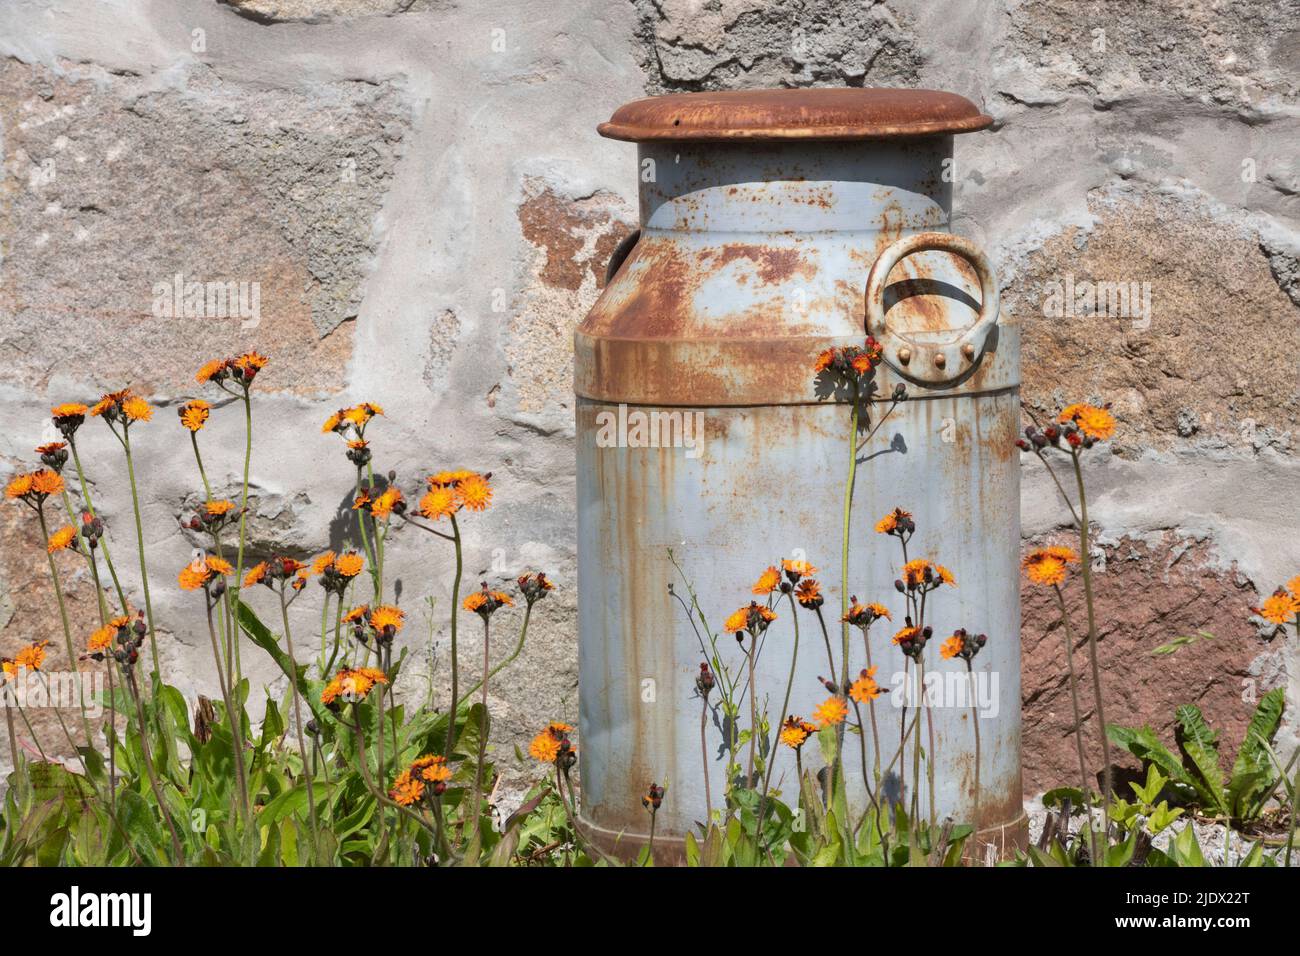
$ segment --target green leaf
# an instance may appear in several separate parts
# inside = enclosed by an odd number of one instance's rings
[[[1187,772],[1179,758],[1163,745],[1150,727],[1130,728],[1110,724],[1107,728],[1107,734],[1111,741],[1123,747],[1144,763],[1154,763],[1169,779],[1195,791],[1197,787],[1195,779]]]
[[[1251,719],[1233,765],[1228,790],[1229,807],[1235,819],[1249,821],[1257,817],[1277,781],[1277,772],[1271,753],[1271,745],[1280,724],[1284,708],[1284,695],[1281,688],[1276,688],[1261,698]]]
[[[319,727],[324,728],[333,725],[334,721],[327,708],[321,703],[318,695],[313,692],[306,679],[308,664],[293,665],[288,656],[280,647],[275,637],[249,606],[239,600],[237,613],[241,628],[255,644],[268,653],[284,673],[296,686],[310,709]]]
[[[1191,703],[1176,708],[1175,738],[1184,757],[1184,764],[1207,808],[1226,816],[1231,812],[1225,796],[1223,774],[1219,764],[1217,735],[1206,723],[1199,708]]]

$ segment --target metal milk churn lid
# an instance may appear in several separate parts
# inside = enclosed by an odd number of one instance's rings
[[[954,134],[985,129],[993,120],[960,95],[926,90],[808,89],[679,94],[627,103],[598,129],[603,136],[638,143],[640,228],[614,250],[605,290],[575,334],[580,664],[581,825],[596,839],[627,852],[646,837],[649,822],[640,798],[652,781],[671,785],[657,816],[657,846],[668,846],[724,804],[735,721],[747,728],[748,711],[731,718],[699,698],[694,682],[702,661],[743,669],[744,656],[720,629],[762,569],[781,558],[802,557],[821,568],[828,624],[837,645],[842,594],[888,603],[901,563],[895,542],[873,532],[876,520],[896,506],[916,513],[915,556],[932,555],[958,572],[958,587],[935,607],[935,632],[965,627],[991,636],[970,689],[981,716],[979,827],[1005,836],[1022,827],[1019,746],[1019,613],[1018,326],[1001,314],[994,270],[976,245],[951,233]],[[860,433],[848,581],[839,580],[849,420],[846,397],[817,390],[812,366],[823,349],[861,343],[869,332],[882,347],[877,383],[883,398],[902,382],[910,395],[872,434]],[[934,705],[936,813],[971,823],[975,758],[969,705]],[[795,654],[786,619],[769,632],[756,680],[774,724]],[[791,713],[806,714],[824,694],[816,680],[829,666],[812,618],[794,668]],[[853,674],[871,650],[882,688],[903,677],[905,662],[883,629],[851,652]],[[798,802],[793,760],[769,726],[762,744],[788,803]],[[877,707],[881,755],[888,764],[901,707]],[[850,803],[863,803],[862,767],[849,762]],[[902,683],[881,701],[908,697]],[[886,775],[881,787],[914,785]]]

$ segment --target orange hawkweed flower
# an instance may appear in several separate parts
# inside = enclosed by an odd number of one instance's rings
[[[438,486],[423,496],[419,504],[419,510],[422,515],[434,520],[454,514],[459,506],[457,502],[456,495],[452,488],[445,486]]]
[[[375,668],[362,667],[362,668],[342,668],[325,687],[321,696],[322,704],[332,705],[341,699],[346,702],[354,702],[365,698],[376,684],[388,684],[388,679],[384,672]]]
[[[380,406],[372,403],[364,402],[344,410],[342,414],[344,419],[354,425],[360,427],[368,423],[373,417],[385,414]]]
[[[45,662],[46,658],[45,648],[52,642],[45,640],[32,643],[18,651],[14,658],[14,664],[18,667],[34,671],[40,671]]]
[[[835,348],[828,348],[819,353],[813,367],[815,372],[822,372],[828,369],[834,362],[837,354]]]
[[[196,374],[195,380],[200,383],[206,383],[215,379],[219,380],[228,368],[228,360],[224,359],[215,359],[207,362],[202,365]]]
[[[395,505],[404,500],[402,493],[397,487],[389,485],[378,497],[374,498],[370,506],[371,515],[376,518],[386,518],[390,516]]]
[[[444,757],[439,755],[423,755],[412,762],[410,770],[413,777],[432,783],[444,782],[450,779],[452,775]]]
[[[877,668],[873,666],[861,671],[859,677],[850,685],[849,696],[858,703],[867,703],[876,699],[880,696],[881,691],[874,678]]]
[[[810,576],[817,573],[818,569],[806,561],[800,560],[782,560],[782,567],[786,574],[792,583],[797,583],[800,577],[806,576]]]
[[[427,481],[430,487],[449,486],[455,485],[473,477],[480,477],[477,472],[463,469],[442,471],[427,477]]]
[[[122,412],[128,421],[134,422],[149,421],[153,414],[153,409],[144,399],[132,394],[124,400],[121,406]]]
[[[462,603],[463,608],[467,611],[479,613],[483,617],[489,616],[497,609],[502,606],[513,606],[513,600],[504,592],[489,590],[485,583],[482,589],[467,596]]]
[[[815,579],[805,578],[797,585],[795,593],[796,599],[801,606],[814,610],[820,607],[824,602],[819,583]]]
[[[190,562],[178,573],[178,583],[182,590],[197,590],[206,586],[214,576],[228,575],[234,570],[232,565],[227,561],[214,555],[208,555]]]
[[[193,432],[197,432],[205,426],[210,414],[211,406],[208,402],[199,399],[195,399],[187,402],[178,409],[179,418],[183,427]]]
[[[243,584],[247,588],[263,582],[266,578],[269,568],[268,562],[262,561],[252,567],[246,575]]]
[[[543,763],[551,763],[555,761],[560,751],[560,741],[546,729],[536,735],[529,744],[529,754],[536,760]]]
[[[482,511],[490,504],[493,493],[487,481],[483,476],[475,474],[462,480],[455,486],[457,499],[466,508],[472,511]]]
[[[374,608],[369,615],[369,624],[377,631],[390,627],[396,632],[402,628],[404,621],[404,612],[397,607],[386,605],[381,605]]]
[[[1069,547],[1056,546],[1035,550],[1025,557],[1022,562],[1022,567],[1029,581],[1035,584],[1047,586],[1061,585],[1067,578],[1068,564],[1079,562],[1079,555]]]
[[[62,403],[51,407],[51,416],[57,421],[61,419],[82,418],[86,415],[89,410],[85,404],[79,403]]]
[[[876,620],[882,618],[892,620],[890,612],[884,605],[874,602],[863,605],[853,598],[852,603],[847,613],[842,617],[840,621],[865,629]]]
[[[554,762],[562,751],[573,752],[572,745],[568,742],[567,737],[575,728],[571,725],[558,721],[553,721],[532,739],[529,746],[529,753],[535,759],[544,763]]]
[[[822,726],[830,726],[838,724],[845,720],[848,710],[847,703],[843,697],[833,695],[813,710],[813,718]]]
[[[911,529],[912,514],[904,509],[897,507],[875,524],[875,532],[889,534],[897,533],[900,529],[907,531]]]
[[[903,565],[902,578],[907,587],[916,588],[925,583],[927,571],[931,570],[931,565],[929,561],[924,559],[914,559]]]
[[[777,619],[777,615],[765,606],[760,605],[756,602],[752,602],[747,606],[739,609],[728,617],[724,623],[724,631],[738,635],[742,632],[748,631],[752,634],[756,634],[766,629],[771,622]]]
[[[388,793],[393,801],[401,806],[410,806],[418,802],[423,798],[425,787],[423,782],[414,778],[409,769],[400,773],[395,779],[393,786]]]
[[[23,473],[14,476],[6,486],[5,494],[8,499],[22,499],[32,493],[34,485],[33,475],[29,473]]]
[[[964,649],[965,643],[964,638],[958,635],[955,635],[945,640],[940,647],[940,651],[942,659],[951,659],[960,655]]]
[[[1112,436],[1116,427],[1116,420],[1107,409],[1081,403],[1068,405],[1061,413],[1058,420],[1062,423],[1073,422],[1085,436],[1097,440],[1105,440]]]
[[[346,623],[355,623],[366,618],[370,610],[368,605],[360,605],[349,610],[342,620]]]
[[[364,560],[358,553],[349,551],[337,557],[332,564],[332,569],[344,578],[353,578],[364,569]]]
[[[792,715],[785,720],[781,726],[779,737],[780,743],[797,751],[818,728],[813,724],[800,717]]]
[[[76,536],[76,530],[73,526],[69,525],[61,528],[49,537],[47,544],[47,553],[51,554],[57,551],[65,549],[69,547]]]
[[[909,625],[899,630],[892,639],[892,643],[896,645],[915,641],[920,635],[920,629],[914,626]]]
[[[258,372],[269,363],[269,358],[253,350],[242,354],[229,362],[231,368],[241,373],[245,382],[251,382]]]
[[[765,595],[770,594],[779,587],[781,574],[779,570],[774,566],[769,566],[760,576],[758,580],[752,587],[752,593],[759,595]]]
[[[1272,623],[1277,624],[1286,624],[1296,619],[1300,614],[1300,599],[1283,588],[1279,588],[1275,593],[1265,600],[1261,606],[1252,610]]]
[[[1288,582],[1286,586],[1290,593],[1300,601],[1300,575],[1297,575]]]
[[[205,503],[205,511],[208,516],[217,517],[223,516],[231,512],[235,507],[234,502],[227,500],[213,500]]]

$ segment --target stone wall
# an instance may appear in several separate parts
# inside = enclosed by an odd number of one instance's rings
[[[784,85],[919,86],[960,91],[996,118],[993,130],[957,140],[956,230],[986,245],[999,265],[1005,306],[1025,322],[1025,403],[1038,414],[1071,400],[1114,401],[1120,436],[1090,459],[1110,720],[1167,726],[1175,704],[1197,701],[1235,744],[1255,696],[1276,685],[1300,700],[1300,658],[1248,609],[1300,568],[1300,470],[1295,422],[1300,401],[1300,170],[1297,166],[1300,1],[1231,6],[1206,0],[834,3],[823,0],[511,0],[494,4],[433,0],[30,0],[0,7],[0,335],[6,372],[0,385],[0,470],[29,466],[52,404],[131,385],[161,409],[136,440],[149,562],[168,678],[192,696],[209,685],[202,609],[171,584],[197,542],[176,520],[195,503],[196,472],[172,408],[200,390],[192,375],[204,359],[254,347],[273,359],[256,386],[251,548],[306,556],[343,543],[349,524],[351,466],[319,422],[339,406],[368,399],[387,411],[371,431],[378,465],[412,484],[430,468],[464,466],[494,471],[498,504],[467,522],[467,581],[500,581],[526,568],[545,567],[562,586],[540,611],[528,649],[496,690],[496,738],[504,744],[576,709],[571,331],[596,297],[609,251],[635,219],[632,149],[593,134],[616,105],[647,93]],[[1026,791],[1071,779],[1070,708],[1061,673],[1058,624],[1043,594],[1025,594]],[[445,679],[449,554],[416,529],[398,527],[390,544],[388,578],[399,583],[417,669]],[[14,507],[0,515],[0,652],[37,637],[60,638],[35,529]],[[97,497],[122,556],[133,546],[130,499],[117,443],[96,421],[82,432]],[[160,317],[157,288],[181,281],[257,283],[256,316]],[[1149,312],[1047,317],[1046,290],[1067,280],[1150,283]],[[201,439],[217,493],[233,497],[240,481],[242,421],[234,406],[218,408]],[[1041,468],[1026,465],[1023,506],[1026,543],[1064,539],[1063,513]],[[60,556],[75,628],[84,636],[94,613],[90,582],[73,555]],[[1212,633],[1169,658],[1150,654],[1172,636]],[[255,683],[277,684],[272,668],[248,653]],[[304,601],[293,625],[314,634],[316,605]],[[139,573],[120,559],[127,586],[138,596]]]

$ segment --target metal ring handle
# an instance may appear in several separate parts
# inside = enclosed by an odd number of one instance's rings
[[[902,238],[886,248],[873,265],[868,276],[865,295],[867,331],[881,344],[884,359],[896,372],[919,383],[943,383],[964,375],[984,352],[988,337],[998,322],[1000,297],[995,274],[985,254],[969,240],[949,233],[925,232]],[[889,275],[900,260],[911,254],[931,250],[948,252],[961,257],[971,264],[977,273],[981,289],[982,303],[977,321],[954,342],[947,345],[919,345],[905,340],[889,329],[884,311],[883,296]]]
[[[640,238],[641,230],[637,228],[622,238],[616,246],[608,260],[605,272],[605,285],[608,286]]]

